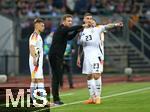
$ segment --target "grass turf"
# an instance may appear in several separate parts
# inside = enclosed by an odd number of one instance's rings
[[[39,109],[41,108],[20,108],[18,111],[18,107],[16,112],[30,112],[38,110],[42,110],[40,111],[38,112],[49,112],[47,111],[54,112],[149,112],[150,110],[150,106],[149,108],[150,103],[150,82],[146,82],[142,83],[120,83],[108,84],[103,86],[102,95],[102,104],[98,105],[91,104],[87,105],[86,105],[81,102],[85,100],[89,97],[87,88],[81,89],[76,89],[61,93],[62,95],[62,102],[63,100],[66,105],[65,105],[61,107],[56,107],[49,109],[42,108],[43,110]],[[118,94],[120,93],[129,92],[127,91],[135,91],[131,93],[127,93],[120,95]],[[141,89],[149,87],[149,89],[136,91],[133,90],[135,90]],[[17,109],[11,108],[4,108],[10,110],[12,111]],[[108,97],[106,97],[111,95],[115,95],[117,96]],[[76,102],[75,104],[71,104],[69,103],[73,103]],[[7,112],[6,109],[5,112]],[[2,110],[1,106],[0,107]]]
[[[106,98],[102,99],[102,104],[98,105],[90,104],[91,105],[86,105],[82,103],[72,104],[74,105],[68,105],[61,107],[52,108],[51,111],[52,112],[93,112],[91,111],[96,112],[149,112],[150,110],[150,105],[149,107],[150,101],[150,89],[146,90],[140,91],[137,92],[129,93],[123,95]],[[103,86],[103,89],[102,96],[107,96],[125,92],[139,89],[147,87],[150,87],[150,83],[120,83],[118,84],[111,84]],[[65,101],[66,104],[78,101],[82,101],[83,100],[88,99],[88,93],[87,89],[82,89],[78,90],[69,91],[75,94],[72,94],[74,95],[62,97],[62,100]]]

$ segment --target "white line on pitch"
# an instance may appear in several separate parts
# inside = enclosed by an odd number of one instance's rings
[[[59,95],[62,97],[66,96],[70,96],[74,94],[75,93],[68,93],[64,94]],[[53,98],[53,96],[50,96],[50,98]]]
[[[68,96],[70,96],[74,94],[75,93],[67,93],[65,94],[60,94],[61,97]],[[3,106],[7,104],[5,102],[4,104],[0,104],[0,106]],[[53,97],[49,95],[48,99],[49,98],[53,98]],[[30,102],[24,101],[28,103]]]
[[[149,90],[150,88],[150,87],[144,87],[146,88],[137,89],[124,92],[114,94],[102,97],[102,99],[109,98],[117,96],[119,96],[132,93],[140,92],[145,90]],[[78,104],[85,101],[86,100],[81,100],[83,101],[78,101],[70,103],[65,104],[63,105],[52,107],[51,108],[52,109],[53,108],[63,107],[66,106],[71,105]],[[50,109],[48,106],[48,108],[46,108],[34,111],[32,112],[39,112],[45,110]]]

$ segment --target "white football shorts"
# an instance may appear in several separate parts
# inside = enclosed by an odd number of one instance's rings
[[[29,64],[31,76],[31,78],[41,79],[45,78],[43,76],[43,64],[42,66],[43,63],[39,61],[39,65],[36,72],[34,72],[35,68],[35,66],[33,64],[33,58],[30,58],[29,60]],[[39,60],[40,60],[40,59],[39,58]],[[33,73],[34,73],[34,74],[33,75]]]
[[[102,73],[103,71],[103,61],[100,60],[98,56],[97,58],[84,58],[82,72],[84,74],[89,74],[98,73]]]

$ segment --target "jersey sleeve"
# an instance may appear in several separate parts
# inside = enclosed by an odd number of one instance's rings
[[[106,31],[105,25],[100,25],[96,26],[98,32],[100,33]]]
[[[39,35],[35,34],[32,34],[30,40],[30,45],[36,46],[37,40],[37,36]]]

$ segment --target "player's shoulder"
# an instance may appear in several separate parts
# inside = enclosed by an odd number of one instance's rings
[[[96,25],[96,28],[101,28],[105,26],[103,25],[98,25],[100,24]]]
[[[30,37],[31,39],[36,40],[37,40],[38,36],[39,35],[35,32],[33,32]]]
[[[105,30],[104,31],[104,33],[108,31],[106,30],[105,27],[105,25],[98,25],[94,28],[98,29],[105,29]]]

